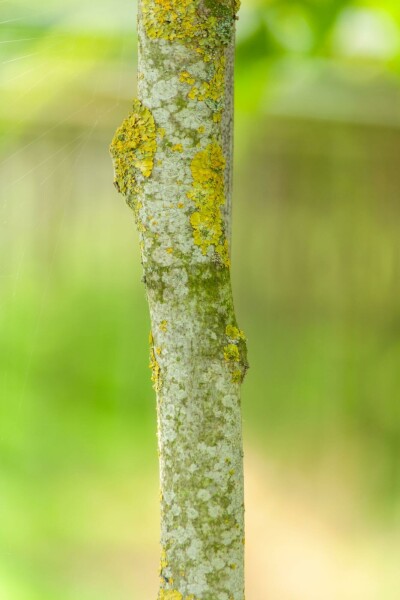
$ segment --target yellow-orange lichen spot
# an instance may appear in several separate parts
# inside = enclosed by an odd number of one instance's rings
[[[135,194],[138,190],[138,183],[137,179],[140,174],[147,179],[152,173],[154,156],[157,148],[156,137],[156,129],[154,119],[150,111],[138,100],[134,100],[132,111],[117,130],[111,143],[110,150],[113,160],[115,176],[115,184],[118,190],[124,195]]]
[[[224,177],[225,161],[221,146],[214,142],[195,155],[191,163],[192,183],[192,189],[187,193],[187,197],[194,202],[196,209],[191,215],[190,220],[193,230],[194,243],[201,248],[202,252],[205,256],[212,245],[225,266],[229,266],[228,245],[224,235],[223,220],[221,208],[225,202],[224,187]]]

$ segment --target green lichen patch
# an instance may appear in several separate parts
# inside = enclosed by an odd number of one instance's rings
[[[150,111],[138,100],[134,100],[132,111],[117,130],[111,143],[110,150],[114,166],[114,182],[119,192],[126,196],[138,194],[138,179],[140,175],[147,178],[152,174],[154,156],[157,148],[156,135],[157,134],[154,119]]]
[[[197,211],[192,213],[190,220],[193,230],[194,243],[201,248],[202,253],[206,255],[210,247],[214,248],[222,263],[227,267],[229,266],[229,259],[228,244],[224,234],[223,225],[223,216],[220,208],[225,204],[224,179],[225,161],[221,146],[216,143],[211,143],[206,148],[195,155],[191,163],[192,188],[187,194],[188,198],[194,202]]]

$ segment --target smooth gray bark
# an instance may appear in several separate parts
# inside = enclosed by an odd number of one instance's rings
[[[232,162],[233,53],[235,16],[238,5],[230,0],[141,0],[138,19],[139,47],[138,100],[134,101],[133,110],[117,131],[111,147],[115,172],[115,184],[133,210],[139,231],[145,282],[151,318],[151,363],[157,399],[161,492],[161,556],[159,600],[244,600],[243,554],[244,542],[242,440],[241,431],[240,386],[247,368],[245,338],[236,322],[231,291],[229,250]]]

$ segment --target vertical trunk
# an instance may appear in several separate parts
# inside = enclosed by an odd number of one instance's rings
[[[239,388],[246,370],[246,350],[244,336],[236,324],[231,291],[228,242],[230,227],[232,144],[232,104],[234,28],[236,0],[141,0],[138,19],[139,49],[138,100],[134,101],[133,110],[117,131],[111,146],[115,173],[115,184],[134,212],[139,232],[145,281],[151,318],[151,365],[157,398],[161,493],[161,559],[159,600],[244,600],[243,549],[244,542],[242,444]]]

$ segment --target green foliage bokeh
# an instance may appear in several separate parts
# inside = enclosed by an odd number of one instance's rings
[[[108,145],[135,94],[135,3],[54,2],[20,0],[2,3],[0,141],[1,160],[0,249],[0,598],[7,600],[97,600],[143,598],[155,585],[157,565],[158,497],[155,401],[148,366],[148,317],[133,219],[113,188]],[[368,552],[381,553],[372,536],[398,538],[400,421],[399,268],[400,181],[397,164],[400,143],[399,60],[400,5],[396,1],[244,1],[237,26],[235,193],[232,275],[240,325],[248,335],[251,367],[243,389],[245,448],[265,460],[281,484],[292,491],[305,487],[315,500],[314,509],[338,514],[350,531],[358,525],[364,531]],[[392,600],[398,580],[382,572],[367,600]],[[309,595],[287,596],[270,591],[270,600],[309,600]]]

